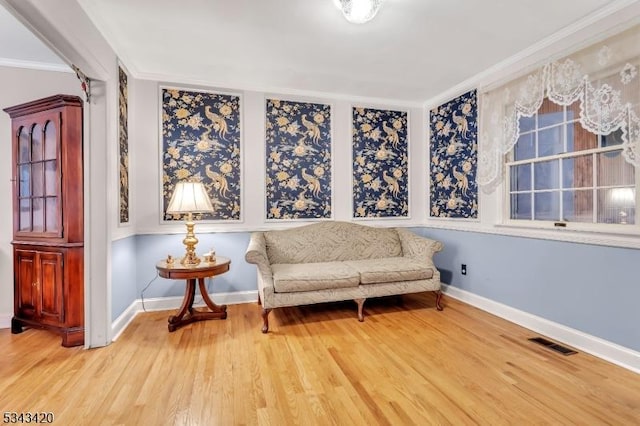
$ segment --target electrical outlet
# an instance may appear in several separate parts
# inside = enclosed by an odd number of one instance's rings
[[[466,275],[467,273],[467,265],[465,264],[461,264],[461,273],[462,275]]]

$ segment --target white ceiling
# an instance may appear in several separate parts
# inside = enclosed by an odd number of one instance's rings
[[[0,64],[6,65],[59,70],[70,70],[59,57],[19,21],[12,15],[0,4]]]
[[[449,89],[611,3],[616,0],[384,0],[382,8],[373,21],[360,25],[348,23],[330,0],[77,0],[109,42],[134,77],[179,82],[199,83],[223,88],[260,90],[270,92],[332,93],[349,96],[421,103]],[[15,37],[5,32],[5,17],[0,13],[1,40],[0,55],[7,54],[46,58],[47,52],[37,52],[20,44],[5,46],[7,37]]]

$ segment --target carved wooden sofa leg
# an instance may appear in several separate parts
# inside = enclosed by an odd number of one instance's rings
[[[361,298],[359,299],[354,299],[358,306],[358,319],[361,323],[362,322],[364,321],[363,308],[364,303],[366,300],[366,298]]]
[[[436,307],[438,311],[442,311],[443,310],[443,306],[441,304],[443,293],[439,290],[437,291],[436,292]]]
[[[262,333],[267,333],[269,329],[268,316],[272,309],[264,309],[263,307],[262,311],[263,325],[262,329]]]

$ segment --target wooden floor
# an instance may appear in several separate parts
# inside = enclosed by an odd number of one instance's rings
[[[447,297],[445,311],[436,312],[432,293],[367,301],[365,323],[357,322],[355,302],[273,310],[270,317],[271,333],[260,334],[260,309],[256,304],[230,305],[228,319],[196,323],[169,334],[167,328],[168,311],[139,314],[119,339],[108,347],[91,350],[61,348],[59,338],[45,331],[29,330],[17,336],[0,329],[0,408],[4,412],[54,412],[55,424],[66,425],[169,425],[312,424],[325,425],[527,424],[640,425],[640,376],[584,353],[565,357],[526,341],[534,333]]]

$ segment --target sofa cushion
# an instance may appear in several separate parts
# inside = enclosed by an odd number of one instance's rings
[[[360,273],[360,282],[363,284],[369,284],[429,279],[433,277],[433,270],[420,261],[414,259],[402,257],[392,257],[388,258],[364,260],[345,261],[345,263]]]
[[[281,293],[294,292],[299,292],[350,287],[355,287],[359,285],[360,277],[359,272],[343,262],[326,262],[322,263],[290,264],[272,264],[272,269],[275,292]]]

